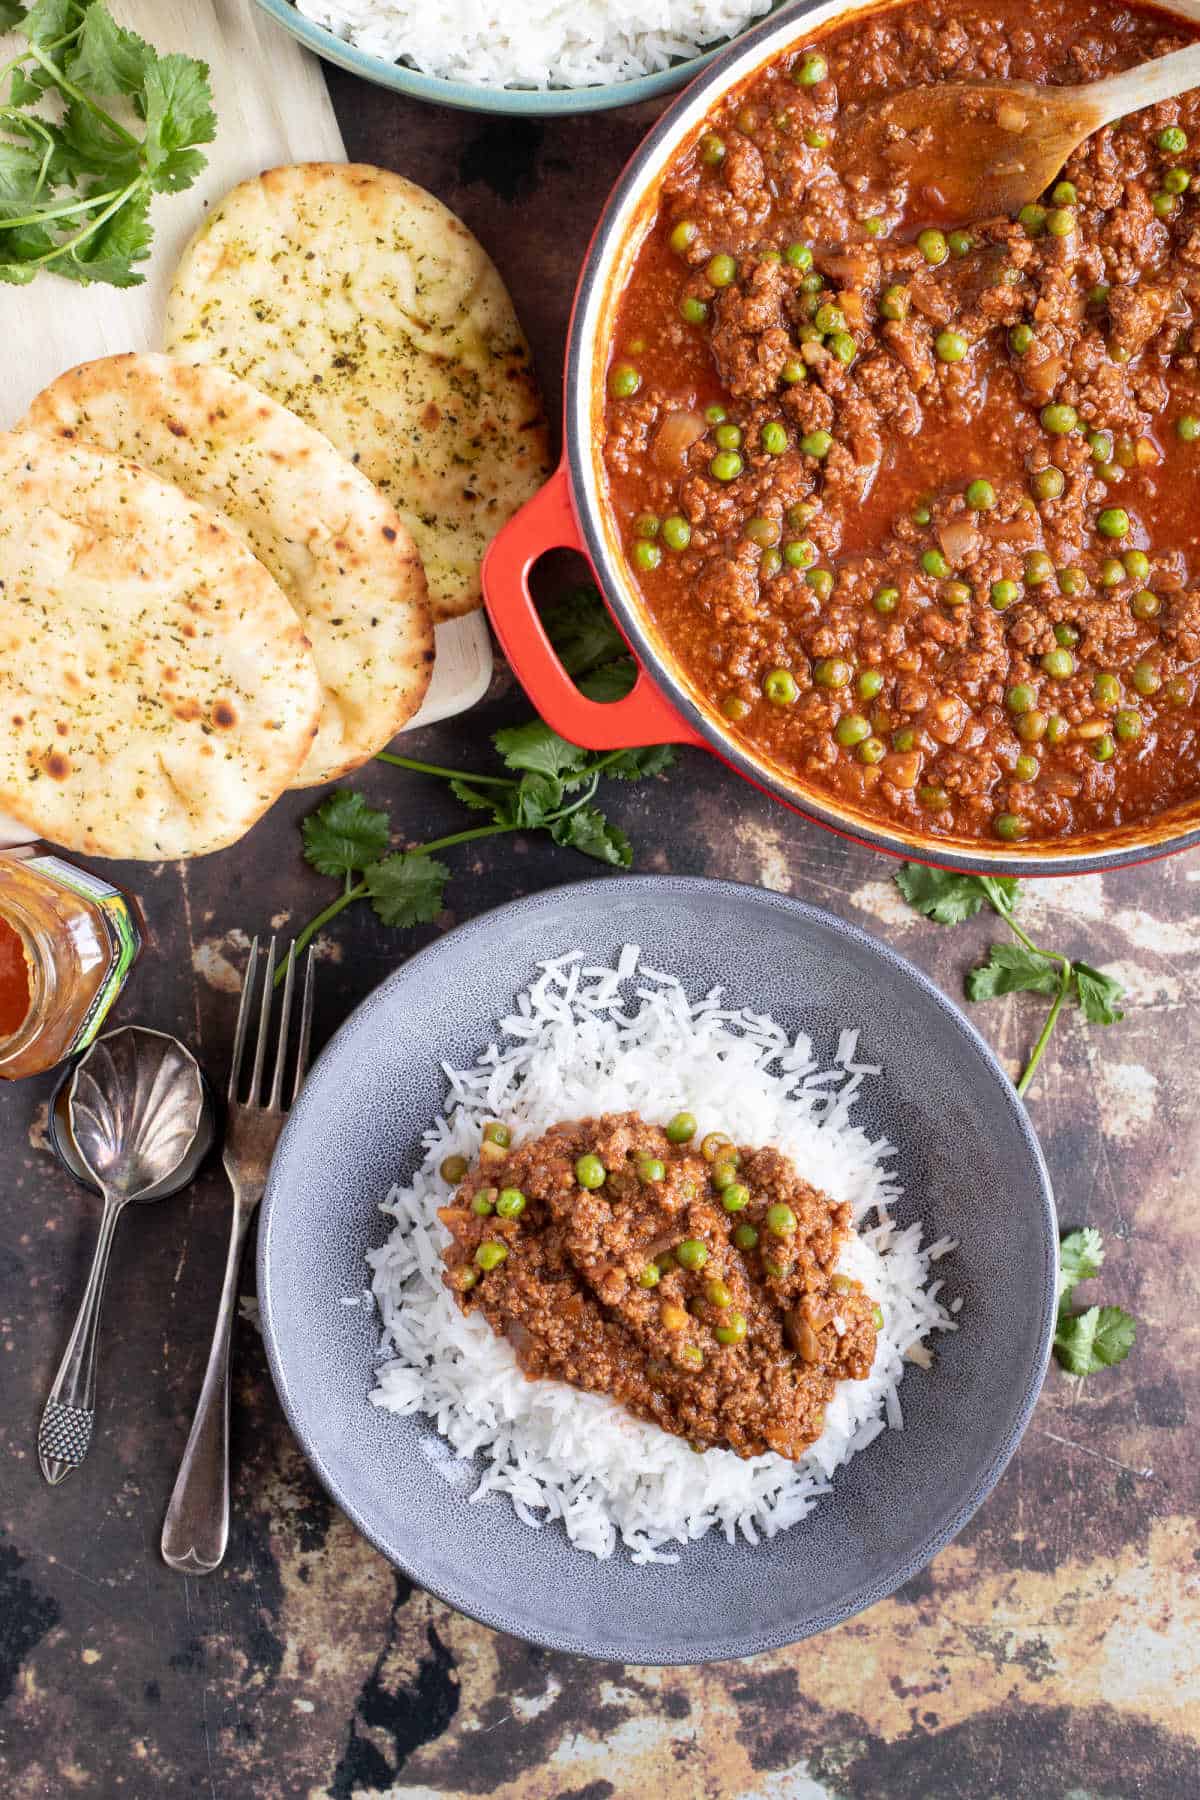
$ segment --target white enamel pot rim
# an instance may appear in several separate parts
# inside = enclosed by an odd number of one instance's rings
[[[840,805],[830,797],[788,779],[768,761],[750,753],[700,704],[649,623],[625,564],[603,495],[598,430],[613,312],[647,221],[661,177],[678,150],[699,128],[717,101],[781,53],[812,38],[835,22],[887,7],[844,0],[802,1],[736,41],[718,57],[666,111],[638,148],[614,188],[591,243],[577,289],[567,352],[564,415],[565,464],[576,523],[608,605],[644,668],[689,729],[741,775],[788,806],[832,830],[892,854],[957,868],[1020,875],[1059,875],[1116,869],[1200,844],[1200,804],[1088,838],[1015,848],[916,835]],[[1200,20],[1200,0],[1178,0],[1164,11]]]

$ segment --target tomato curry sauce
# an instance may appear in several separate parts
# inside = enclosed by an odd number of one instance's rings
[[[943,230],[937,192],[907,190],[902,140],[889,178],[841,166],[838,130],[860,106],[897,87],[959,79],[1086,83],[1181,46],[1199,33],[1160,10],[1072,0],[1030,11],[1013,0],[970,6],[937,1],[868,13],[786,53],[721,102],[663,182],[659,207],[623,294],[607,375],[604,454],[611,507],[646,608],[676,659],[730,734],[801,782],[865,813],[935,837],[1048,841],[1138,821],[1195,798],[1200,697],[1200,94],[1161,104],[1097,133],[1073,154],[1052,190],[1020,214]]]

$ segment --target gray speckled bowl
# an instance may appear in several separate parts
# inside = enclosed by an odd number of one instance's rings
[[[264,1203],[257,1259],[262,1321],[271,1368],[290,1423],[330,1494],[385,1556],[422,1585],[488,1625],[558,1649],[641,1664],[693,1662],[754,1654],[822,1630],[879,1600],[920,1569],[965,1523],[998,1479],[1028,1420],[1048,1363],[1054,1312],[1058,1240],[1047,1170],[1022,1104],[980,1036],[934,986],[882,944],[831,916],[757,889],[695,879],[623,877],[558,888],[498,909],[456,930],[399,968],[351,1017],[318,1060],[280,1143]],[[928,1236],[954,1235],[962,1247],[942,1265],[949,1291],[965,1296],[958,1332],[939,1340],[933,1370],[909,1369],[901,1389],[907,1428],[885,1434],[852,1461],[811,1516],[766,1544],[730,1546],[713,1535],[685,1549],[677,1566],[634,1567],[622,1553],[601,1564],[572,1548],[559,1528],[527,1529],[504,1502],[470,1505],[470,1484],[453,1486],[439,1470],[439,1441],[429,1420],[386,1415],[368,1404],[377,1325],[369,1309],[340,1304],[364,1287],[363,1251],[387,1236],[376,1202],[418,1162],[420,1132],[443,1101],[439,1063],[472,1061],[540,959],[575,949],[608,960],[628,941],[695,992],[720,982],[735,1001],[771,1013],[791,1032],[803,1027],[829,1056],[843,1024],[859,1025],[863,1058],[884,1064],[885,1076],[865,1090],[858,1118],[899,1145],[906,1216],[921,1216]]]

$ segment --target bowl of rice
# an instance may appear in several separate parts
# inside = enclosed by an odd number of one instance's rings
[[[374,83],[420,99],[472,111],[530,116],[549,116],[635,104],[661,97],[680,87],[741,32],[783,6],[783,0],[561,0],[259,0],[264,11],[318,55]]]
[[[962,1527],[999,1477],[1027,1422],[1047,1366],[1056,1302],[1057,1230],[1045,1165],[1022,1104],[977,1032],[922,975],[856,928],[779,896],[712,881],[627,876],[541,893],[470,922],[403,965],[349,1020],[321,1057],[281,1138],[264,1204],[257,1257],[264,1343],[288,1420],[332,1497],[385,1556],[423,1586],[490,1626],[557,1649],[635,1663],[685,1663],[753,1654],[822,1630],[890,1593]],[[522,1373],[510,1343],[456,1302],[443,1280],[445,1159],[476,1155],[486,1121],[503,1117],[519,1142],[567,1119],[632,1110],[662,1123],[682,1108],[744,1141],[774,1145],[854,1220],[840,1266],[876,1299],[881,1322],[869,1374],[839,1383],[819,1435],[797,1459],[694,1447],[596,1393]]]

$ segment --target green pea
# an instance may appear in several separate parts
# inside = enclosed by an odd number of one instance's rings
[[[839,719],[834,730],[834,735],[839,745],[849,748],[861,742],[872,734],[869,720],[857,714],[848,714]]]
[[[1115,556],[1103,560],[1100,575],[1100,582],[1103,587],[1110,588],[1121,584],[1125,578],[1125,571],[1122,563]]]
[[[763,695],[772,705],[783,706],[792,704],[799,698],[799,688],[792,673],[785,669],[772,669],[765,677],[762,684]]]
[[[1087,439],[1094,460],[1105,465],[1112,461],[1114,452],[1114,442],[1110,432],[1093,430],[1088,432]]]
[[[941,231],[933,228],[926,228],[919,233],[916,240],[918,248],[927,263],[934,266],[939,265],[945,261],[949,253],[945,236]]]
[[[700,153],[701,159],[707,166],[716,166],[724,159],[726,152],[726,146],[722,138],[713,132],[702,137],[700,141]]]
[[[805,274],[799,284],[800,290],[808,295],[820,292],[825,287],[825,281],[820,272],[813,269]]]
[[[950,794],[942,784],[931,783],[919,786],[917,790],[918,801],[928,810],[935,812],[944,811],[950,806]]]
[[[784,1279],[791,1273],[793,1265],[791,1260],[782,1260],[767,1256],[764,1251],[762,1255],[763,1267],[766,1273],[778,1279]]]
[[[1079,595],[1085,592],[1087,588],[1087,579],[1085,571],[1076,567],[1072,567],[1057,570],[1057,580],[1060,591],[1065,595]]]
[[[1002,812],[993,819],[993,829],[996,835],[1004,841],[1013,842],[1021,841],[1028,835],[1029,825],[1024,816],[1013,812]]]
[[[758,1233],[756,1228],[747,1222],[737,1225],[732,1235],[733,1241],[738,1248],[744,1250],[754,1249],[758,1242]]]
[[[714,479],[726,483],[735,480],[743,471],[744,466],[742,457],[737,451],[718,451],[709,464],[709,470]]]
[[[780,421],[769,421],[762,426],[761,441],[763,449],[772,455],[780,455],[788,448],[788,440],[785,426]]]
[[[710,425],[719,425],[727,419],[727,413],[725,407],[719,403],[712,403],[706,407],[704,417]]]
[[[663,522],[660,535],[663,541],[670,550],[678,552],[687,548],[691,539],[691,526],[687,519],[677,514],[668,516]]]
[[[828,77],[828,66],[825,58],[817,52],[810,52],[805,54],[793,68],[793,80],[800,86],[816,86]]]
[[[1046,228],[1050,235],[1062,238],[1071,235],[1076,227],[1076,217],[1073,207],[1055,207],[1046,214]]]
[[[639,569],[649,571],[658,567],[662,558],[661,548],[655,542],[640,538],[633,544],[632,559]]]
[[[471,1203],[472,1211],[476,1216],[483,1217],[489,1216],[493,1213],[498,1195],[498,1190],[493,1187],[487,1187],[478,1190],[473,1197]]]
[[[813,261],[813,252],[810,246],[797,242],[788,245],[784,252],[784,260],[789,265],[806,271],[811,268]]]
[[[886,748],[882,741],[876,736],[870,736],[858,744],[855,753],[859,760],[868,765],[876,765],[881,761],[886,753]]]
[[[1127,573],[1133,580],[1144,583],[1148,578],[1150,571],[1150,565],[1149,560],[1145,553],[1139,550],[1128,550],[1123,555],[1122,560]]]
[[[990,510],[996,505],[997,497],[993,485],[985,479],[977,479],[969,483],[965,491],[966,505],[973,510],[980,511]]]
[[[1167,703],[1173,706],[1183,706],[1188,704],[1191,698],[1191,687],[1187,678],[1179,674],[1166,683],[1163,692],[1163,696]]]
[[[877,1332],[883,1330],[885,1321],[883,1312],[880,1306],[874,1305],[872,1308],[872,1321],[874,1328]]]
[[[743,439],[743,433],[741,427],[733,423],[723,422],[716,426],[713,436],[718,448],[726,450],[737,450],[742,447]]]
[[[1123,708],[1117,712],[1114,718],[1114,728],[1116,737],[1127,742],[1140,737],[1142,730],[1142,717],[1135,709]]]
[[[1024,355],[1032,346],[1035,336],[1033,329],[1026,323],[1019,323],[1011,328],[1008,335],[1009,345],[1016,354]]]
[[[921,502],[913,508],[911,515],[913,523],[919,526],[926,526],[931,522],[932,514],[930,506],[926,502]]]
[[[1100,762],[1108,761],[1115,755],[1116,745],[1112,735],[1105,733],[1091,741],[1091,753],[1094,759]]]
[[[644,1156],[638,1159],[637,1168],[638,1178],[644,1184],[649,1185],[661,1182],[665,1179],[666,1173],[665,1165],[660,1159],[648,1156]]]
[[[1052,403],[1043,408],[1040,416],[1043,428],[1052,435],[1064,435],[1072,433],[1078,426],[1078,413],[1074,406],[1061,403]]]
[[[957,229],[950,232],[947,237],[948,248],[953,256],[960,258],[966,255],[973,248],[974,241],[970,233],[961,229]]]
[[[1040,772],[1040,763],[1037,757],[1030,754],[1023,754],[1017,757],[1014,767],[1014,775],[1016,780],[1023,783],[1034,781]]]
[[[688,296],[683,298],[680,303],[679,311],[684,322],[693,325],[702,325],[707,321],[709,310],[707,303],[699,299]]]
[[[1067,679],[1074,673],[1076,664],[1074,656],[1069,649],[1057,648],[1045,653],[1041,659],[1041,667],[1046,674],[1055,679]]]
[[[1035,689],[1027,683],[1018,683],[1008,689],[1005,698],[1005,704],[1010,713],[1021,714],[1031,711],[1036,704],[1037,698]]]
[[[785,543],[783,547],[783,559],[789,566],[801,569],[807,569],[815,562],[817,554],[815,547],[809,539],[794,539]]]
[[[815,313],[813,322],[822,333],[828,333],[845,330],[846,324],[845,314],[840,309],[829,301],[819,306]]]
[[[509,1148],[511,1144],[511,1131],[508,1126],[500,1122],[490,1122],[484,1125],[482,1136],[484,1141],[505,1149]]]
[[[1159,191],[1154,194],[1151,201],[1152,209],[1157,217],[1164,218],[1173,216],[1179,209],[1179,199],[1168,191]]]
[[[813,590],[819,600],[826,601],[831,597],[835,584],[835,579],[831,571],[818,568],[808,569],[805,575],[806,584]]]
[[[1052,191],[1051,198],[1056,206],[1067,206],[1074,205],[1077,200],[1077,191],[1075,186],[1070,180],[1060,180]]]
[[[661,1273],[652,1261],[643,1267],[638,1276],[638,1281],[640,1286],[647,1289],[657,1286],[661,1278]]]
[[[890,320],[901,321],[907,317],[910,305],[908,290],[899,284],[892,284],[884,290],[879,301],[878,310],[883,317]]]
[[[500,1216],[508,1218],[518,1217],[525,1210],[526,1198],[523,1192],[517,1188],[509,1187],[501,1190],[496,1202],[496,1213]]]
[[[1038,742],[1045,736],[1048,728],[1048,715],[1037,708],[1017,717],[1014,722],[1014,727],[1019,738],[1025,742]]]
[[[695,1115],[685,1111],[675,1114],[665,1127],[665,1135],[671,1144],[680,1144],[689,1142],[694,1136],[698,1127]]]
[[[1019,222],[1025,229],[1028,235],[1032,237],[1040,236],[1046,230],[1047,213],[1048,209],[1036,203],[1027,203],[1020,210],[1017,216]]]
[[[720,710],[723,717],[734,722],[739,722],[747,717],[753,708],[739,695],[728,695],[720,703]]]
[[[923,569],[926,574],[936,579],[942,579],[949,575],[949,565],[945,556],[940,550],[932,549],[922,552],[921,563]]]
[[[707,279],[714,288],[722,289],[731,285],[737,277],[737,263],[733,256],[726,253],[718,253],[711,258],[706,269]]]
[[[443,1180],[452,1185],[456,1185],[462,1181],[466,1174],[469,1166],[467,1158],[461,1155],[450,1155],[445,1158],[440,1165],[439,1172]]]
[[[1106,305],[1111,291],[1109,285],[1104,283],[1098,283],[1093,286],[1089,293],[1089,303],[1098,307]]]
[[[886,234],[886,222],[883,217],[877,215],[866,218],[863,222],[864,228],[870,237],[877,238]]]
[[[827,430],[819,429],[800,437],[800,448],[804,453],[818,460],[824,460],[833,444],[832,436]]]
[[[630,364],[622,363],[616,365],[610,370],[608,378],[608,391],[613,398],[626,398],[635,395],[642,385],[640,373]]]
[[[781,529],[778,522],[761,516],[756,516],[747,521],[743,528],[745,537],[761,547],[771,547],[778,543]]]
[[[600,1158],[592,1153],[585,1153],[576,1160],[575,1173],[578,1184],[586,1189],[594,1190],[602,1186],[606,1178],[607,1171]]]
[[[1175,426],[1176,433],[1180,440],[1186,443],[1192,443],[1200,438],[1200,419],[1195,415],[1189,413],[1181,415],[1176,421]]]
[[[938,359],[947,363],[957,363],[965,357],[969,348],[966,338],[954,331],[943,330],[936,336],[934,348]]]
[[[1010,579],[1000,579],[993,583],[990,592],[991,604],[998,611],[1004,611],[1018,600],[1020,591],[1017,583]]]
[[[721,1191],[721,1205],[727,1213],[734,1213],[744,1210],[749,1203],[750,1197],[749,1189],[742,1183],[732,1181],[723,1187]]]
[[[787,385],[795,385],[807,380],[807,372],[806,365],[799,359],[791,358],[784,363],[780,371],[780,379]]]
[[[1033,478],[1032,485],[1035,496],[1040,500],[1049,500],[1059,498],[1065,490],[1065,476],[1062,470],[1052,464],[1035,471]]]
[[[1165,153],[1178,155],[1183,153],[1187,148],[1188,140],[1184,131],[1179,126],[1169,126],[1158,133],[1157,147]]]
[[[489,1240],[480,1244],[475,1251],[474,1261],[478,1267],[486,1272],[500,1266],[507,1258],[509,1253],[508,1246],[501,1241]]]
[[[1098,704],[1112,706],[1119,704],[1122,694],[1122,686],[1116,674],[1110,671],[1099,671],[1093,680],[1093,695]]]
[[[768,1207],[765,1216],[765,1223],[769,1232],[776,1237],[785,1238],[795,1234],[797,1227],[796,1217],[790,1206],[782,1203],[776,1203]]]
[[[916,747],[916,733],[914,728],[910,726],[896,728],[892,733],[891,738],[892,749],[901,752],[910,752]]]
[[[1130,529],[1130,520],[1127,512],[1123,508],[1110,507],[1102,510],[1097,517],[1096,526],[1099,533],[1105,537],[1117,539],[1128,536]]]
[[[874,669],[866,669],[859,674],[856,685],[859,696],[864,699],[871,699],[877,697],[884,685],[884,676],[881,671]]]
[[[813,678],[818,686],[833,688],[839,688],[848,684],[852,677],[853,672],[849,663],[840,658],[823,658],[817,660],[813,667]]]
[[[967,583],[957,580],[951,580],[944,583],[941,590],[940,597],[943,603],[949,606],[956,607],[967,604],[971,598],[971,588]]]
[[[837,360],[848,367],[854,360],[858,351],[858,345],[853,336],[845,332],[835,332],[827,340],[828,347]]]
[[[1180,195],[1186,192],[1190,185],[1190,175],[1185,169],[1176,167],[1168,170],[1163,179],[1162,185],[1165,192],[1172,195]]]
[[[878,589],[873,597],[872,604],[877,613],[884,615],[894,612],[899,603],[899,590],[893,586],[883,586]]]
[[[660,528],[660,521],[656,514],[644,512],[635,517],[634,524],[635,533],[640,537],[653,538],[658,535]]]
[[[698,226],[691,220],[684,219],[679,221],[672,227],[668,240],[672,250],[681,254],[686,252],[698,235]]]
[[[707,1245],[700,1239],[685,1239],[676,1246],[675,1255],[681,1267],[693,1271],[703,1267],[709,1259],[709,1251]]]
[[[1158,691],[1162,684],[1161,674],[1155,665],[1142,659],[1132,669],[1132,682],[1139,694],[1148,696]]]
[[[1143,589],[1134,594],[1130,601],[1130,608],[1134,617],[1144,621],[1157,616],[1161,609],[1161,598],[1151,590]]]
[[[728,1319],[714,1328],[714,1335],[719,1343],[724,1346],[740,1343],[746,1338],[748,1329],[745,1317],[739,1311],[731,1314]]]
[[[1046,552],[1036,551],[1027,556],[1024,572],[1024,579],[1027,585],[1034,586],[1042,585],[1054,576],[1054,566],[1051,558]]]
[[[703,1352],[697,1346],[686,1345],[679,1351],[680,1358],[683,1362],[696,1369],[702,1368],[704,1364]]]
[[[1070,728],[1069,721],[1060,713],[1051,713],[1047,722],[1046,741],[1048,745],[1054,746],[1064,741],[1069,734]]]
[[[664,1274],[676,1266],[676,1258],[673,1251],[668,1250],[655,1257],[654,1262],[660,1274]]]

